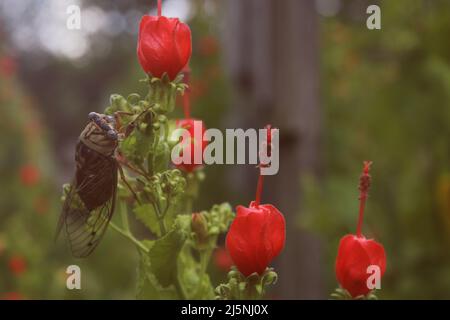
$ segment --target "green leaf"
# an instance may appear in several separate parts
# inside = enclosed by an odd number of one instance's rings
[[[208,274],[204,274],[203,277],[201,277],[196,290],[194,294],[190,297],[188,298],[193,299],[213,299],[215,295],[214,294],[214,288],[213,288]]]
[[[177,258],[186,238],[185,234],[178,230],[174,229],[161,238],[156,240],[148,255],[150,259],[150,269],[160,284],[164,287],[166,287],[177,281]]]
[[[129,135],[120,145],[120,150],[125,154],[126,158],[136,163],[142,163],[148,153],[151,146],[151,137],[139,130],[135,129],[132,134]]]
[[[176,224],[179,229],[180,230],[186,234],[189,234],[191,231],[191,220],[192,218],[190,214],[181,214],[183,215],[178,215],[176,218]]]
[[[184,290],[187,299],[214,299],[214,289],[212,285],[208,273],[200,274],[200,265],[194,258],[190,249],[189,245],[185,245],[179,256],[178,262],[178,266],[180,283]]]
[[[139,220],[153,233],[159,237],[161,236],[161,233],[158,220],[157,215],[152,205],[148,204],[144,204],[142,205],[136,206],[133,211],[135,214],[138,220]]]
[[[169,161],[170,159],[170,150],[167,142],[159,142],[157,146],[155,152],[153,156],[154,157],[153,161],[154,165],[154,173],[162,172],[166,170],[167,170]]]
[[[180,299],[179,295],[173,285],[163,288],[158,282],[155,277],[150,270],[150,261],[148,256],[142,254],[141,261],[139,267],[139,273],[137,289],[137,299]]]

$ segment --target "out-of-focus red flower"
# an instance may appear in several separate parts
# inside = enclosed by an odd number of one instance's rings
[[[0,74],[1,74],[8,77],[13,75],[14,74],[15,74],[17,67],[15,60],[11,57],[7,56],[2,56],[4,57],[0,57]]]
[[[207,68],[205,74],[206,72],[206,77],[212,81],[216,79],[220,76],[221,72],[221,70],[219,66],[217,65],[212,65]]]
[[[178,18],[168,18],[164,16],[150,16],[146,15],[142,17],[140,24],[138,40],[137,51],[138,60],[145,72],[155,77],[161,78],[165,72],[172,81],[177,75],[189,61],[192,52],[191,39],[191,33],[188,25],[180,22]]]
[[[221,248],[217,248],[214,252],[214,257],[213,257],[215,265],[220,269],[225,272],[229,271],[231,267],[233,264],[233,262],[226,248],[220,247]]]
[[[237,208],[236,216],[231,225],[226,238],[226,246],[234,263],[240,272],[246,276],[255,272],[261,275],[272,260],[281,252],[284,247],[285,241],[285,220],[282,214],[277,208],[270,204],[257,205],[253,200],[249,207],[239,206]]]
[[[367,279],[371,274],[367,272],[369,266],[374,265],[378,266],[381,272],[380,276],[384,275],[386,267],[386,258],[384,248],[382,245],[371,239],[367,239],[364,237],[359,237],[355,235],[348,234],[340,240],[336,262],[336,275],[340,285],[350,293],[354,297],[365,295],[371,291],[367,285]]]
[[[31,164],[29,164],[21,167],[20,172],[20,178],[22,183],[26,186],[33,186],[37,183],[38,183],[40,177],[40,173],[37,167]]]
[[[28,139],[31,141],[33,141],[37,140],[40,136],[42,130],[40,122],[36,119],[32,119],[27,122],[24,127],[24,131],[27,138]]]
[[[22,300],[24,299],[23,295],[17,292],[7,292],[0,298],[3,300]]]
[[[18,276],[25,272],[27,268],[27,265],[25,259],[20,255],[14,255],[9,259],[9,263],[8,263],[10,271],[15,275]]]
[[[195,101],[204,96],[207,92],[209,88],[208,89],[209,86],[207,82],[202,79],[197,79],[193,78],[191,83],[191,97],[192,101]]]
[[[218,43],[216,38],[212,36],[205,36],[199,39],[199,54],[206,57],[214,55],[218,50]]]
[[[0,256],[4,253],[6,246],[4,239],[0,236]]]
[[[33,205],[34,210],[39,214],[42,215],[48,212],[49,206],[49,202],[48,198],[41,196],[39,196],[34,200]]]
[[[186,129],[189,133],[190,139],[182,142],[182,150],[179,156],[182,160],[184,152],[190,152],[190,159],[181,163],[176,165],[177,167],[186,171],[191,172],[203,165],[203,152],[209,142],[203,138],[206,128],[203,121],[191,118],[188,119],[182,119],[176,121],[176,127]],[[195,163],[195,153],[201,154],[201,163]],[[197,124],[197,130],[195,127]]]

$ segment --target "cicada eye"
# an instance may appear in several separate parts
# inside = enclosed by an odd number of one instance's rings
[[[111,129],[112,130],[107,131],[107,136],[112,139],[115,140],[117,140],[118,136],[117,132],[116,131]]]
[[[110,115],[106,116],[107,121],[111,123],[115,123],[115,118],[112,116],[108,116]]]
[[[108,132],[112,130],[110,126],[107,123],[103,122],[99,122],[99,125],[103,130]]]
[[[88,119],[90,120],[94,120],[98,119],[99,116],[98,115],[96,112],[90,112],[88,115]]]

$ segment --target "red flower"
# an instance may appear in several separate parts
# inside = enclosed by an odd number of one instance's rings
[[[233,264],[233,262],[228,252],[225,248],[221,247],[222,248],[217,248],[214,253],[214,262],[217,267],[222,270],[226,272],[230,270],[230,269]]]
[[[18,276],[25,272],[27,267],[26,264],[26,262],[23,257],[19,255],[14,255],[16,256],[12,256],[9,261],[9,268],[12,273],[17,276]]]
[[[380,270],[380,278],[384,275],[386,267],[386,257],[384,249],[382,245],[371,239],[366,239],[361,233],[364,210],[369,188],[371,183],[371,177],[369,173],[371,162],[366,161],[364,164],[363,172],[360,178],[359,188],[360,192],[360,205],[359,216],[356,235],[348,234],[341,239],[339,245],[335,268],[337,279],[341,286],[349,292],[353,298],[362,295],[368,294],[371,290],[368,286],[367,281],[372,274],[368,268],[370,266],[378,266]]]
[[[184,152],[190,152],[190,158],[189,160],[176,165],[177,167],[182,169],[188,172],[192,172],[197,168],[203,165],[203,152],[209,142],[205,140],[204,141],[203,136],[206,130],[206,128],[203,121],[191,118],[189,119],[182,119],[176,121],[176,127],[185,129],[189,132],[190,138],[188,141],[182,141],[182,150],[179,156],[182,160]],[[197,158],[201,155],[201,159],[195,159],[195,155],[197,152]],[[194,161],[199,160],[201,161]]]
[[[218,44],[216,39],[212,36],[205,36],[201,38],[200,37],[199,46],[199,52],[201,55],[206,57],[211,56],[217,52],[218,50]]]
[[[285,241],[285,219],[281,213],[277,208],[270,204],[258,205],[253,200],[248,208],[243,206],[238,206],[235,219],[233,220],[226,238],[226,246],[234,263],[242,274],[248,276],[255,272],[261,275],[272,260],[282,251]]]
[[[34,210],[39,214],[42,215],[48,212],[49,208],[49,199],[42,196],[40,196],[34,200],[33,205]]]
[[[265,270],[271,261],[281,252],[284,247],[285,241],[285,220],[283,215],[277,208],[270,204],[259,205],[262,193],[264,176],[260,172],[256,192],[255,201],[251,202],[248,208],[243,206],[238,206],[236,212],[236,216],[231,225],[226,238],[226,246],[234,263],[240,272],[246,276],[248,276],[255,272],[261,275]],[[269,124],[265,128],[267,131],[267,137],[266,144],[270,145],[272,137],[272,129]],[[264,166],[260,163],[260,167]]]
[[[367,239],[364,237],[359,237],[350,234],[343,237],[340,241],[336,262],[336,275],[340,285],[350,293],[354,297],[365,295],[371,291],[367,285],[367,279],[371,274],[367,272],[367,268],[372,265],[377,265],[380,269],[382,277],[385,272],[386,266],[386,258],[384,249],[382,245],[371,239]]]
[[[22,183],[26,186],[32,186],[36,184],[39,180],[40,176],[39,170],[33,165],[29,164],[30,165],[24,165],[20,170],[20,178]]]
[[[172,81],[188,62],[191,55],[191,33],[189,27],[177,18],[169,18],[162,16],[149,16],[147,15],[142,17],[140,24],[137,49],[138,60],[145,72],[155,77],[161,78],[165,72]]]
[[[1,298],[3,300],[23,300],[24,298],[20,293],[16,292],[7,292],[9,293],[5,293]]]
[[[2,74],[8,77],[13,75],[16,71],[16,69],[17,69],[15,60],[12,57],[6,56],[2,57],[0,57],[0,74]]]
[[[0,256],[4,253],[6,246],[4,240],[3,241],[2,237],[0,237]]]

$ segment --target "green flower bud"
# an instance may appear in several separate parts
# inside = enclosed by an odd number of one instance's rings
[[[133,94],[128,95],[127,99],[129,103],[134,104],[138,103],[138,102],[140,99],[140,95],[136,93],[131,93]]]
[[[167,122],[167,117],[164,115],[159,115],[157,118],[158,122],[163,123]]]
[[[133,106],[132,111],[134,114],[139,114],[141,112],[141,108],[138,106]]]

